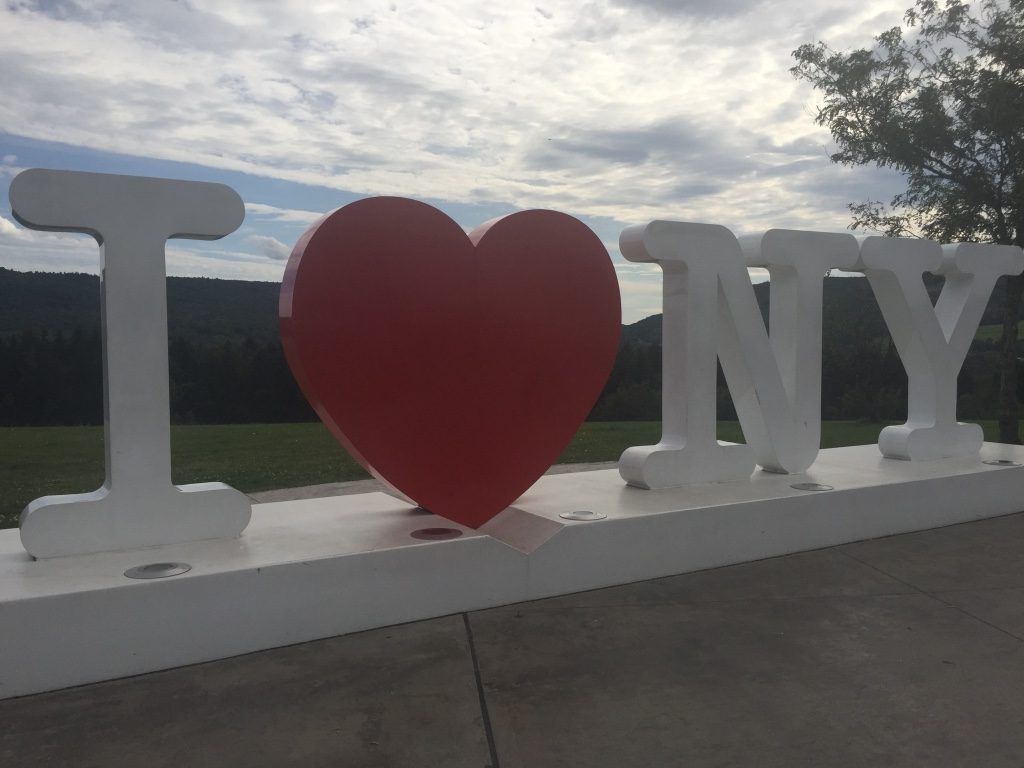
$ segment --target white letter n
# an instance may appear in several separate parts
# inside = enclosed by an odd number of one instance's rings
[[[775,230],[739,242],[727,228],[715,225],[658,221],[624,230],[620,239],[621,252],[631,261],[659,263],[663,271],[663,428],[659,445],[628,448],[619,461],[620,473],[629,484],[651,489],[748,477],[756,464],[775,472],[801,472],[813,463],[820,445],[822,282],[827,269],[852,267],[857,259],[857,243],[851,235]],[[716,362],[719,357],[749,446],[720,444],[716,437]],[[747,266],[767,267],[771,276],[770,338],[765,328],[747,272]]]

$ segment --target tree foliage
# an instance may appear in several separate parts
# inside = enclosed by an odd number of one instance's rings
[[[803,45],[794,52],[793,75],[812,84],[823,96],[815,120],[829,129],[837,147],[830,159],[844,165],[874,165],[895,169],[906,176],[906,188],[887,203],[871,199],[851,204],[854,228],[864,228],[895,236],[922,236],[945,242],[966,241],[1024,245],[1024,0],[985,0],[973,6],[960,0],[921,0],[905,14],[903,25],[879,33],[872,47],[841,53],[823,42]],[[1016,356],[1017,320],[1024,282],[1018,277],[1008,281],[1004,323],[1000,419],[1002,440],[1017,442]]]
[[[317,418],[294,382],[279,343],[246,339],[240,342],[227,341],[206,345],[178,336],[169,343],[169,370],[170,416],[174,423],[260,423],[309,421]],[[102,354],[99,329],[76,329],[70,333],[27,330],[0,338],[0,426],[98,425],[103,423]]]
[[[316,419],[293,379],[278,341],[267,338],[266,328],[276,320],[274,303],[260,300],[266,287],[254,283],[245,298],[257,308],[226,309],[213,330],[200,332],[194,324],[173,319],[211,316],[218,307],[235,300],[242,285],[212,279],[182,308],[183,292],[169,280],[168,295],[171,335],[168,346],[170,414],[173,423],[295,422]],[[31,308],[40,304],[64,310],[45,313],[0,310],[0,426],[93,425],[103,422],[102,359],[96,279],[85,275],[37,275],[0,272],[0,295],[4,295],[4,279],[20,288],[19,304]],[[826,419],[894,420],[906,416],[906,375],[866,280],[837,278],[825,280],[823,298],[822,412]],[[657,314],[622,328],[622,343],[611,375],[590,415],[591,421],[658,420],[661,416],[662,316]],[[966,418],[994,418],[997,381],[992,374],[999,351],[986,335],[969,353],[960,381],[960,415]],[[717,372],[717,418],[730,421],[737,417],[721,370]],[[771,285],[762,282],[753,287],[763,319],[768,315]],[[995,293],[982,321],[985,326],[996,322],[1002,310],[1003,294]],[[929,279],[925,284],[934,301],[941,282]],[[254,322],[245,324],[251,311]]]

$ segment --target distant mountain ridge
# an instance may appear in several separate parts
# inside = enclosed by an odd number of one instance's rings
[[[169,337],[184,338],[195,344],[217,344],[225,341],[240,342],[248,338],[261,343],[279,341],[277,311],[280,283],[189,277],[168,277],[167,282]],[[75,273],[22,272],[0,267],[0,338],[27,331],[55,333],[99,327],[99,278],[94,275]],[[885,332],[884,324],[867,280],[855,278],[833,278],[825,281],[824,297],[825,335],[830,336],[830,329],[847,329],[852,325],[871,335]],[[622,327],[622,343],[661,344],[661,317],[659,313]],[[982,324],[998,323],[1003,291],[1000,283],[990,302]],[[767,315],[770,283],[754,284],[754,291],[763,314]],[[942,282],[929,279],[931,293],[936,294]]]
[[[169,338],[186,338],[195,344],[217,344],[225,341],[240,342],[248,338],[260,343],[279,341],[277,311],[280,283],[186,277],[168,277],[167,282]],[[99,276],[79,273],[21,272],[0,267],[0,338],[28,331],[71,334],[77,328],[99,328]],[[625,325],[622,339],[650,335],[645,329],[630,335]],[[636,325],[649,323],[650,317]],[[657,336],[660,344],[660,322]]]
[[[168,277],[167,284],[169,336],[185,338],[194,343],[217,344],[226,341],[240,342],[249,337],[260,343],[279,340],[277,309],[280,285],[276,283],[189,277]],[[99,278],[95,275],[70,273],[20,272],[0,267],[0,337],[31,331],[68,334],[77,329],[99,328],[100,306]]]
[[[294,382],[280,346],[277,315],[279,283],[173,277],[168,279],[170,410],[175,423],[240,423],[308,420],[315,417]],[[20,272],[0,268],[0,426],[103,423],[99,279],[93,275]],[[868,282],[857,278],[831,278],[824,282],[821,388],[823,418],[895,420],[906,416],[906,376]],[[623,327],[620,348],[608,382],[589,416],[593,420],[658,420],[661,415],[662,316],[653,315]],[[996,402],[998,346],[991,332],[977,339],[959,377],[959,416],[966,418],[992,418]],[[737,418],[723,374],[718,371],[716,408],[719,420]],[[991,300],[982,324],[998,323],[1002,296],[1001,284]],[[766,316],[771,285],[761,282],[752,290]],[[934,300],[942,282],[931,278],[927,283]]]
[[[824,340],[834,339],[837,334],[841,336],[853,326],[866,335],[876,336],[888,332],[867,279],[852,277],[836,277],[825,280],[823,294]],[[649,316],[623,328],[623,343],[637,342],[660,345],[662,340],[661,314]],[[1004,283],[999,281],[984,314],[981,325],[1001,324],[1001,309],[1003,301]],[[763,317],[768,317],[770,282],[754,284],[753,289]],[[926,286],[934,304],[942,286],[942,279],[927,275]]]

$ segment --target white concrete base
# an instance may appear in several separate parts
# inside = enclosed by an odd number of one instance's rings
[[[756,474],[749,480],[658,491],[627,488],[615,470],[546,476],[483,530],[445,541],[421,541],[408,536],[415,529],[452,525],[382,493],[255,505],[250,527],[240,540],[195,542],[141,550],[32,561],[22,548],[16,530],[0,531],[0,699],[189,664],[386,625],[636,581],[1015,512],[1024,509],[1024,467],[995,467],[968,458],[913,463],[882,458],[874,445],[825,450],[805,475]],[[163,580],[135,581],[121,575],[129,566],[181,560],[194,566],[189,573]],[[1024,448],[986,443],[981,456],[1024,462]],[[599,522],[567,522],[558,513],[585,509],[608,515]],[[835,486],[832,492],[795,491],[790,484],[811,481]]]

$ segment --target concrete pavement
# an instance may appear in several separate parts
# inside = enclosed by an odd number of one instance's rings
[[[530,766],[929,766],[1024,767],[1024,513],[630,585],[392,627],[107,683],[0,702],[0,765],[5,766]]]

